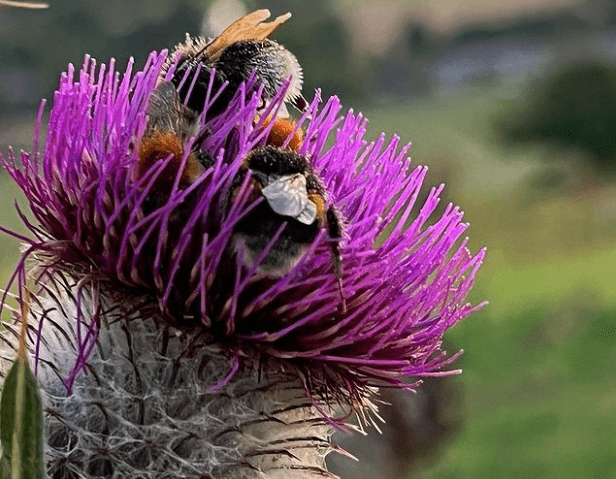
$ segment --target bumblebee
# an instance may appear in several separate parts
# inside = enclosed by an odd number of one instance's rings
[[[292,77],[285,100],[290,101],[299,109],[305,109],[306,104],[301,94],[302,76],[301,68],[295,56],[283,47],[267,38],[290,17],[289,13],[281,16],[270,22],[264,22],[270,15],[269,10],[258,10],[232,23],[220,36],[209,42],[202,38],[195,39],[187,35],[185,43],[176,46],[174,57],[178,62],[174,75],[165,82],[166,68],[162,70],[158,85],[151,95],[147,109],[148,121],[140,147],[138,176],[142,177],[158,161],[173,156],[164,169],[155,179],[152,190],[162,197],[168,196],[172,188],[180,168],[184,165],[179,184],[179,188],[186,188],[213,163],[209,157],[198,149],[205,133],[199,136],[199,117],[204,108],[213,69],[215,69],[213,92],[228,84],[208,110],[207,115],[216,116],[225,110],[242,82],[246,81],[254,69],[258,79],[264,86],[262,110],[287,78]],[[289,112],[283,108],[277,119],[265,118],[264,127],[273,121],[267,143],[281,147],[289,135],[296,130],[289,142],[289,147],[297,151],[303,140],[303,132],[295,127],[295,122],[287,117]],[[196,139],[185,163],[183,159],[190,138]],[[198,72],[196,79],[191,77],[190,72]],[[167,69],[173,60],[169,59]]]
[[[342,310],[347,311],[342,288],[342,263],[339,244],[343,234],[342,220],[333,205],[327,206],[327,191],[308,159],[294,151],[269,145],[253,149],[246,157],[240,170],[230,194],[228,204],[233,203],[245,174],[250,174],[250,183],[253,189],[249,201],[254,201],[261,197],[265,198],[237,223],[234,232],[234,247],[236,251],[240,240],[245,246],[245,263],[250,267],[285,222],[286,226],[259,266],[259,272],[268,277],[279,277],[290,271],[297,263],[316,238],[321,229],[326,229],[329,238],[334,271],[342,301]]]
[[[286,137],[282,135],[294,129],[296,123],[290,120],[286,104],[290,103],[299,111],[304,112],[308,104],[301,93],[303,78],[301,67],[296,57],[284,47],[268,38],[280,25],[290,18],[290,13],[278,17],[270,22],[264,22],[271,15],[268,9],[256,11],[243,17],[230,25],[217,37],[209,42],[202,37],[194,38],[187,34],[185,42],[177,45],[161,75],[165,77],[167,69],[177,60],[177,66],[170,80],[178,89],[181,101],[197,114],[203,112],[208,94],[219,94],[212,103],[208,105],[207,116],[214,117],[225,111],[240,86],[254,72],[258,81],[263,85],[262,102],[259,106],[259,112],[263,111],[286,80],[290,77],[290,83],[267,142],[280,147]],[[302,140],[302,132],[298,129],[289,146],[297,150]]]
[[[212,92],[216,92],[222,88],[224,83],[228,84],[209,108],[208,113],[214,117],[225,110],[241,83],[246,81],[254,70],[258,80],[264,86],[262,109],[266,107],[269,101],[282,86],[287,78],[291,78],[284,100],[302,111],[306,108],[306,102],[301,93],[303,78],[301,67],[296,57],[284,47],[268,38],[276,29],[290,17],[290,13],[277,17],[273,22],[264,22],[271,15],[268,9],[253,12],[238,20],[225,29],[219,36],[209,42],[203,37],[194,38],[187,34],[185,42],[177,45],[168,65],[174,61],[178,62],[171,81],[178,87],[181,99],[193,110],[199,112],[203,110],[210,82],[212,70],[215,70]],[[289,116],[286,107],[282,107],[281,116]],[[197,74],[197,78],[193,79],[190,72]]]
[[[183,105],[174,85],[170,82],[162,82],[151,94],[146,112],[148,119],[145,131],[139,149],[138,177],[142,177],[160,160],[167,162],[163,170],[159,172],[152,185],[151,190],[164,197],[170,194],[181,167],[185,167],[181,172],[178,186],[182,189],[187,187],[192,183],[209,167],[213,165],[212,159],[198,148],[202,139],[199,133],[199,125],[197,113]],[[186,151],[192,138],[194,139],[190,151]]]

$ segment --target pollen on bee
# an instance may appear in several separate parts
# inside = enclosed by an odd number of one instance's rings
[[[276,118],[275,123],[270,131],[266,144],[278,147],[282,147],[282,146],[296,126],[296,122],[289,118],[280,118]],[[288,146],[291,150],[298,151],[303,142],[303,132],[301,128],[297,128],[289,142]],[[264,121],[264,128],[271,122],[269,118]]]

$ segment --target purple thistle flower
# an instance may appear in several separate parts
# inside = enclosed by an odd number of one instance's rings
[[[167,332],[148,336],[154,341],[180,342],[168,328],[188,334],[181,357],[192,358],[198,344],[208,359],[223,369],[210,376],[209,393],[234,388],[253,369],[270,362],[301,379],[304,399],[331,420],[337,401],[362,413],[362,404],[368,405],[373,386],[410,388],[404,378],[456,373],[443,370],[460,355],[447,356],[440,348],[443,332],[481,307],[464,303],[485,253],[471,255],[462,236],[468,225],[462,222],[462,211],[451,205],[432,224],[428,223],[438,204],[442,186],[432,189],[416,217],[411,217],[427,170],[423,166],[412,169],[406,154],[410,145],[400,147],[397,136],[388,141],[383,135],[371,144],[364,139],[367,120],[351,111],[342,115],[339,100],[333,96],[321,107],[318,93],[299,122],[306,134],[298,153],[309,158],[346,225],[341,250],[346,311],[341,311],[339,293],[326,234],[320,234],[298,263],[287,275],[273,279],[257,274],[268,247],[250,267],[244,266],[245,249],[231,249],[235,226],[255,205],[245,180],[230,208],[225,205],[246,153],[265,143],[271,126],[262,120],[282,106],[285,88],[275,96],[259,123],[254,124],[261,93],[253,78],[239,90],[225,112],[211,119],[205,113],[199,123],[207,134],[200,148],[214,160],[214,165],[186,188],[179,187],[180,174],[173,178],[173,189],[155,204],[157,179],[166,174],[171,158],[158,162],[143,176],[138,175],[140,141],[146,128],[146,107],[167,55],[152,53],[142,71],[132,74],[132,62],[121,76],[112,62],[107,68],[86,57],[82,70],[64,73],[53,100],[44,152],[38,153],[42,111],[38,114],[33,153],[21,153],[19,164],[12,151],[0,162],[24,193],[37,225],[19,213],[32,235],[31,239],[1,228],[27,245],[12,281],[37,284],[34,297],[39,313],[34,349],[72,348],[70,363],[54,369],[71,396],[72,388],[84,388],[80,375],[93,373],[92,355],[115,349],[103,335],[124,320],[135,324],[140,317]],[[132,324],[124,327],[131,355],[148,347],[136,339],[145,326]],[[44,365],[58,360],[41,351],[37,359]],[[212,348],[226,360],[212,360]],[[26,263],[33,258],[35,266],[30,271]],[[67,395],[51,387],[52,395]],[[305,404],[295,395],[292,404]],[[61,310],[62,321],[52,311]]]

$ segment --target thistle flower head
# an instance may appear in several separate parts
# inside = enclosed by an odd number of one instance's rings
[[[78,304],[82,288],[102,309],[103,297],[125,306],[127,318],[136,312],[177,328],[201,334],[207,344],[218,344],[231,357],[231,370],[214,388],[224,387],[249,358],[276,358],[301,375],[308,394],[343,399],[346,404],[361,402],[365,391],[374,386],[408,387],[403,378],[441,374],[457,355],[448,356],[440,349],[443,332],[478,308],[464,302],[485,253],[471,255],[462,236],[467,227],[458,208],[450,204],[441,216],[432,220],[442,187],[433,188],[421,208],[416,203],[427,168],[412,167],[398,138],[381,136],[370,144],[364,138],[367,122],[360,113],[344,112],[336,97],[322,103],[318,93],[297,125],[305,131],[298,153],[308,158],[327,189],[329,201],[344,220],[344,238],[340,245],[346,311],[342,308],[327,235],[322,231],[290,272],[274,279],[259,273],[259,266],[276,240],[275,236],[250,266],[245,265],[246,248],[234,245],[234,227],[256,205],[246,178],[238,183],[238,173],[248,152],[265,143],[272,125],[267,120],[283,105],[284,87],[261,113],[260,88],[253,79],[241,87],[224,113],[210,119],[206,108],[218,93],[211,90],[199,123],[203,141],[199,147],[214,163],[189,186],[180,186],[180,173],[172,173],[170,192],[156,191],[161,177],[182,168],[169,169],[174,157],[161,160],[141,176],[139,172],[139,145],[146,129],[146,109],[166,58],[166,53],[152,53],[142,71],[133,74],[133,63],[120,75],[113,64],[98,66],[88,57],[79,71],[71,67],[62,77],[53,99],[44,151],[39,150],[40,114],[33,153],[21,153],[19,163],[11,151],[1,163],[23,191],[36,222],[21,215],[32,237],[20,237],[27,245],[17,271],[21,284],[26,277],[26,260],[37,258],[34,281],[44,285],[59,273],[76,281]],[[78,358],[64,382],[69,390],[90,355],[102,326],[94,313],[85,326],[79,317],[75,329]],[[40,321],[39,336],[45,337],[45,321]],[[238,191],[230,203],[229,192],[234,187]]]

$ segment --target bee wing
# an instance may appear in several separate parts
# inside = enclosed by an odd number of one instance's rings
[[[262,9],[251,13],[237,20],[228,27],[217,37],[209,44],[205,48],[205,55],[210,58],[215,59],[225,47],[238,41],[245,40],[263,40],[267,38],[283,23],[291,17],[290,12],[280,16],[268,23],[264,21],[272,15],[268,9]]]
[[[148,125],[148,129],[159,129],[165,131],[173,131],[184,134],[185,137],[195,136],[197,132],[192,130],[196,129],[196,114],[182,104],[175,87],[171,82],[163,82],[153,91],[149,99],[148,107],[146,112],[149,118]]]
[[[168,115],[174,111],[174,105],[179,99],[174,85],[170,82],[161,82],[151,94],[148,105],[147,114],[151,116],[164,116],[164,114]]]
[[[309,199],[306,186],[306,179],[303,175],[295,174],[278,177],[261,190],[261,192],[274,212],[280,215],[292,217],[304,224],[312,224],[316,218],[317,208],[314,202]]]

